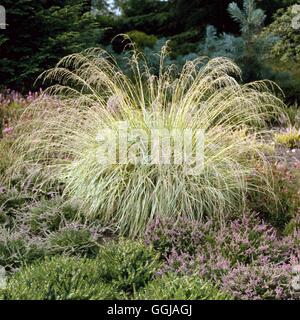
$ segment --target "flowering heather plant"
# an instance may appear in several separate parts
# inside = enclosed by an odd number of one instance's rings
[[[5,136],[9,135],[13,132],[13,128],[17,121],[22,111],[31,103],[35,100],[42,94],[42,89],[38,92],[33,92],[35,93],[30,92],[26,95],[23,95],[13,90],[7,89],[0,93],[0,138],[3,134]]]
[[[0,265],[4,267],[7,271],[13,271],[19,268],[24,264],[33,262],[33,261],[44,257],[45,251],[44,242],[42,238],[38,237],[33,238],[28,235],[25,230],[6,229],[0,225]]]
[[[9,106],[15,104],[24,107],[28,105],[33,101],[42,93],[42,89],[39,90],[39,92],[33,92],[29,91],[27,95],[23,95],[15,90],[7,89],[0,93],[0,105],[5,106]]]
[[[177,249],[172,249],[169,255],[164,257],[165,262],[162,266],[157,272],[157,275],[160,276],[165,274],[169,272],[175,272],[180,275],[191,274],[199,267],[198,264],[197,260],[195,259],[195,255],[191,255],[187,253],[179,253],[175,250]]]
[[[240,263],[247,264],[254,263],[258,261],[273,261],[278,262],[282,260],[282,253],[280,249],[281,243],[278,242],[276,230],[262,221],[254,214],[244,214],[242,218],[229,222],[227,226],[222,228],[215,233],[214,243],[211,247],[211,249],[215,248],[220,248],[222,256],[226,257],[232,266],[239,262]]]
[[[5,266],[7,270],[12,271],[20,267],[24,264],[43,257],[62,254],[70,256],[91,257],[95,257],[99,250],[99,246],[107,238],[113,236],[114,229],[108,227],[104,227],[97,220],[89,221],[81,216],[75,207],[62,201],[61,197],[57,197],[50,199],[39,199],[22,196],[21,198],[17,193],[6,192],[2,197],[3,201],[0,207],[0,265]]]
[[[201,238],[193,238],[190,234],[186,236],[191,243],[187,248],[180,240],[182,236],[174,237],[170,236],[173,230],[177,230],[175,221],[159,222],[155,221],[150,225],[146,234],[146,243],[153,245],[164,254],[164,264],[158,272],[158,276],[170,272],[175,272],[180,275],[197,273],[202,277],[219,284],[220,288],[228,291],[231,295],[241,299],[246,298],[290,298],[292,293],[291,289],[288,284],[291,279],[290,271],[294,265],[298,264],[300,260],[300,232],[287,237],[280,237],[274,228],[262,221],[257,214],[244,214],[243,217],[229,221],[220,228],[209,222],[198,229],[198,223],[185,221],[187,228],[182,231],[192,230],[193,234],[201,234]],[[184,250],[191,247],[194,249],[189,252]],[[159,245],[159,239],[162,239],[162,246]],[[165,242],[166,237],[170,242]],[[245,274],[241,271],[245,269]],[[233,277],[237,277],[236,282]]]
[[[234,268],[228,271],[227,275],[224,275],[221,281],[221,289],[231,295],[236,299],[246,300],[279,299],[291,299],[295,297],[295,293],[291,285],[292,281],[291,270],[291,265],[289,264],[278,265],[270,263],[265,265],[255,266],[238,265]]]
[[[60,196],[54,196],[49,199],[41,198],[43,199],[35,200],[31,201],[18,210],[18,214],[16,217],[16,223],[19,225],[25,225],[29,233],[35,236],[44,236],[50,233],[55,232],[62,228],[66,225],[75,221],[80,221],[79,214],[76,208],[67,203],[64,203]]]
[[[185,217],[180,217],[175,221],[174,219],[170,218],[163,219],[157,218],[147,227],[145,234],[146,243],[151,245],[163,255],[166,257],[172,252],[178,253],[183,252],[189,254],[195,254],[201,244],[206,241],[205,237],[211,225],[211,222],[204,224],[194,220],[191,220]]]
[[[8,189],[4,187],[1,187],[0,198],[0,222],[3,227],[13,228],[14,224],[16,218],[20,216],[18,213],[22,207],[25,207],[27,203],[33,201],[32,197],[28,194],[22,193],[15,189]]]
[[[145,238],[146,243],[151,244],[166,257],[171,253],[181,254],[182,253],[191,255],[198,254],[202,256],[210,256],[221,255],[228,261],[231,266],[239,262],[247,264],[257,261],[266,260],[274,262],[285,261],[295,246],[292,242],[291,238],[280,239],[275,229],[261,220],[257,214],[251,213],[247,213],[241,217],[228,222],[220,228],[210,220],[205,225],[195,221],[190,221],[183,218],[176,221],[170,219],[166,220],[156,220],[148,226]]]

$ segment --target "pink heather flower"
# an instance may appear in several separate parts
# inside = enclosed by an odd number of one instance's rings
[[[282,287],[277,287],[275,290],[276,298],[279,299],[280,299],[280,298],[284,293],[284,291]]]
[[[5,129],[4,127],[3,133],[6,134],[10,134],[13,130],[13,128],[11,127],[6,127]]]

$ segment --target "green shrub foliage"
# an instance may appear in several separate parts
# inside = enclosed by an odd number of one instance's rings
[[[160,265],[159,258],[157,254],[150,246],[148,247],[143,243],[126,240],[122,240],[121,242],[113,242],[102,249],[102,250],[97,259],[99,267],[101,278],[104,282],[113,284],[118,290],[122,291],[126,294],[131,294],[145,285],[153,278]]]
[[[155,280],[151,282],[142,290],[137,294],[137,299],[148,300],[229,300],[230,296],[226,294],[221,292],[213,285],[210,282],[202,280],[199,275],[183,276],[179,276],[176,274],[169,273],[160,278],[160,277]]]
[[[3,292],[3,298],[10,300],[69,300],[104,299],[116,299],[116,292],[112,286],[103,283],[99,277],[98,266],[95,261],[82,259],[62,257],[56,257],[51,259],[47,259],[43,262],[35,263],[27,267],[22,269],[12,276],[9,280],[6,288]]]

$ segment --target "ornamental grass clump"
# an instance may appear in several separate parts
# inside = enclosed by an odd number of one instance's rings
[[[247,178],[256,174],[255,163],[259,159],[266,164],[262,149],[261,136],[270,120],[274,117],[282,102],[272,94],[269,83],[259,82],[242,85],[234,78],[240,76],[240,70],[232,61],[222,58],[208,60],[201,58],[187,62],[179,73],[174,66],[164,66],[165,47],[161,54],[159,74],[153,74],[141,55],[135,51],[129,62],[131,74],[127,76],[118,67],[111,56],[101,49],[89,50],[63,58],[54,68],[42,75],[47,81],[54,80],[54,84],[46,91],[46,103],[52,98],[53,104],[46,107],[43,98],[36,100],[23,116],[17,130],[20,135],[12,148],[18,156],[10,174],[22,173],[29,182],[37,188],[43,185],[64,186],[64,195],[79,202],[81,210],[92,217],[98,217],[105,223],[115,222],[122,232],[132,236],[142,233],[149,222],[158,217],[177,217],[183,213],[188,218],[204,219],[208,217],[223,221],[227,213],[244,203],[246,190],[256,188]],[[151,140],[145,142],[145,132],[148,138],[156,129],[171,132],[192,132],[190,141],[183,147],[171,152],[171,160],[180,159],[184,161],[160,161],[167,152],[162,146],[166,139],[163,135],[159,145],[154,145]],[[128,139],[124,142],[119,123],[127,125]],[[204,132],[204,141],[200,144],[195,132]],[[179,134],[176,141],[171,139],[170,145],[174,146],[183,135]],[[159,150],[158,160],[148,153]],[[196,153],[199,144],[204,147],[201,154]],[[125,155],[121,152],[127,143]],[[270,187],[266,180],[265,189]],[[116,157],[109,158],[113,153]]]

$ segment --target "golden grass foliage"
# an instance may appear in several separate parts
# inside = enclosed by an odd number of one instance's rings
[[[300,148],[300,129],[296,129],[296,128],[291,127],[286,130],[287,131],[276,133],[275,132],[274,139],[277,144],[282,145],[291,149],[298,148]]]

